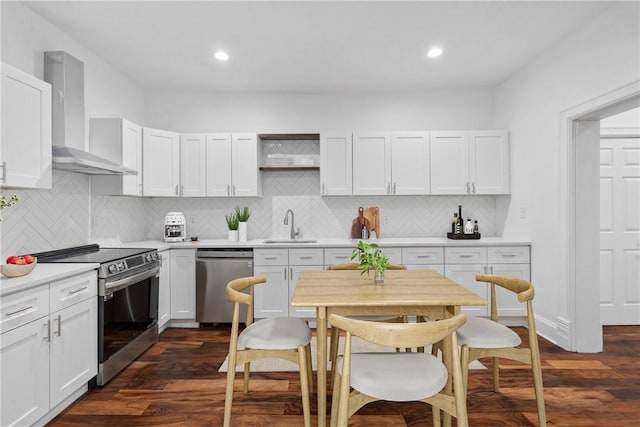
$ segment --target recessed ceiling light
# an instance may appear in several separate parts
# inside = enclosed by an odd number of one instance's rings
[[[441,48],[437,47],[433,47],[428,51],[427,56],[430,58],[434,58],[440,56],[442,53],[443,52]]]
[[[224,51],[220,50],[215,52],[214,56],[217,60],[222,61],[226,61],[229,59],[229,55]]]

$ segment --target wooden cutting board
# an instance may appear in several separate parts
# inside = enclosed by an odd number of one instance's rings
[[[371,235],[371,230],[375,230],[377,239],[381,237],[380,228],[380,222],[379,207],[367,207],[364,211],[364,215],[365,219],[369,222],[370,226],[369,231]]]
[[[367,230],[370,230],[371,224],[369,220],[364,216],[364,209],[360,206],[358,216],[352,221],[351,238],[354,239],[360,239],[362,236],[362,227],[364,224],[367,228]]]

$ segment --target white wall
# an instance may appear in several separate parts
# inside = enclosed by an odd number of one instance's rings
[[[51,50],[63,50],[84,62],[85,80],[85,97],[86,117],[126,117],[135,122],[144,118],[144,92],[129,78],[105,62],[98,56],[33,12],[21,2],[0,2],[1,11],[2,60],[42,80],[44,71],[44,59],[43,52]],[[96,204],[90,196],[90,178],[86,175],[55,171],[53,190],[15,190],[22,197],[18,205],[3,212],[1,253],[3,257],[8,254],[39,251],[86,243],[92,239],[91,220],[91,204],[98,206],[98,215],[101,207],[110,207],[110,203],[98,197]],[[115,215],[113,210],[106,209],[103,217],[115,224],[124,224],[126,229],[140,230],[140,227],[130,227],[140,217],[126,213],[143,209],[142,201],[138,199],[134,200]],[[107,224],[98,224],[98,231],[109,228]],[[141,238],[145,235],[143,229],[138,235],[131,238]]]
[[[539,318],[539,330],[551,338],[561,340],[558,323],[562,319],[571,320],[574,315],[569,309],[566,263],[567,240],[563,241],[563,219],[561,215],[568,200],[562,200],[562,183],[568,180],[566,164],[561,164],[560,114],[564,111],[638,80],[640,73],[640,57],[639,2],[615,3],[593,22],[573,34],[497,87],[495,91],[496,125],[510,130],[512,159],[512,198],[505,225],[504,236],[530,236],[532,240],[532,279],[536,289],[536,313]],[[522,207],[527,208],[527,219],[520,219],[520,213]]]
[[[640,108],[635,108],[630,110],[608,117],[600,121],[601,128],[635,128],[640,129]]]

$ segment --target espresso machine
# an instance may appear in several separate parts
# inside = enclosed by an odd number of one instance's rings
[[[170,212],[165,216],[164,231],[164,238],[165,242],[180,242],[185,241],[186,237],[186,220],[185,215],[181,212]]]

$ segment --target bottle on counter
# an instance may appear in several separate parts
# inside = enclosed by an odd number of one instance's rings
[[[464,234],[473,234],[473,223],[472,223],[470,218],[468,218],[465,224],[464,229]]]
[[[464,229],[464,224],[462,214],[462,208],[460,204],[458,207],[458,227],[456,231],[457,234],[463,233]]]
[[[458,217],[457,213],[454,213],[454,216],[451,223],[451,233],[456,233],[457,226],[458,222]]]
[[[363,225],[362,227],[361,234],[361,238],[364,240],[369,239],[369,234],[368,229],[366,225]]]
[[[479,229],[478,222],[476,219],[474,222],[473,233],[475,234],[479,234]]]

